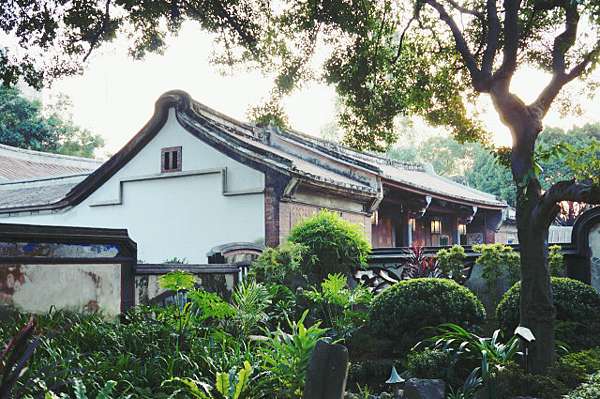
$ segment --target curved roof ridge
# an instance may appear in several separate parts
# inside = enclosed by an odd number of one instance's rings
[[[412,170],[424,170],[424,166],[420,163],[395,160],[386,155],[382,155],[371,151],[358,151],[342,144],[334,141],[315,136],[290,128],[279,129],[282,133],[286,133],[291,136],[295,135],[323,146],[330,150],[347,155],[356,157],[363,161],[375,161]],[[256,129],[267,129],[248,122],[244,122],[224,114],[196,100],[192,99],[192,104],[196,111],[205,112],[209,113],[213,116],[247,130],[246,134],[256,140],[261,140],[260,133],[257,134]]]

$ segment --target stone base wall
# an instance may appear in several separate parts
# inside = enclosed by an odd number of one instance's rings
[[[160,275],[137,275],[135,279],[135,301],[136,305],[141,305],[160,304],[165,296],[166,291],[160,287],[159,282]],[[198,276],[198,283],[197,287],[210,292],[215,292],[224,298],[229,299],[235,286],[236,280],[235,276],[222,274],[214,274]]]

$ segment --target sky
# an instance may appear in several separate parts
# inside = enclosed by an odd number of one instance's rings
[[[110,43],[91,56],[83,74],[55,81],[52,87],[43,92],[43,100],[50,101],[52,94],[60,92],[69,96],[73,103],[73,118],[77,124],[103,136],[107,145],[98,156],[102,157],[116,152],[140,129],[152,115],[154,103],[162,93],[172,89],[180,89],[186,91],[196,100],[237,119],[246,120],[249,107],[260,103],[268,94],[272,86],[271,78],[256,71],[238,71],[234,74],[224,75],[208,61],[214,48],[213,36],[203,32],[196,25],[186,24],[177,38],[170,39],[168,48],[163,55],[149,55],[142,61],[133,60],[127,53],[127,45],[123,40]],[[311,82],[285,99],[283,103],[293,129],[318,136],[323,127],[335,121],[335,107],[336,97],[334,88],[321,83]],[[593,99],[581,99],[583,114],[562,117],[553,109],[546,119],[546,126],[570,127],[600,120],[599,105],[600,95]],[[515,76],[513,82],[514,91],[526,101],[532,101],[549,80],[549,76],[533,69],[526,69]],[[510,135],[507,129],[500,121],[489,100],[483,99],[477,107],[487,128],[494,133],[494,141],[500,145],[510,145]],[[418,122],[416,127],[427,136],[441,132]],[[576,93],[573,98],[580,98]]]

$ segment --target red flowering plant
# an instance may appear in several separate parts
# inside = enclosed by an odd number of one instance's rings
[[[438,265],[436,256],[427,255],[425,252],[424,247],[418,244],[413,244],[410,248],[409,255],[402,266],[402,279],[421,278],[429,277],[430,278],[436,278],[445,277]]]

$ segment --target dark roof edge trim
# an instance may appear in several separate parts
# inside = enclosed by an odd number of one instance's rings
[[[83,244],[106,244],[110,243],[119,244],[125,249],[130,256],[134,257],[137,250],[137,245],[129,236],[127,229],[92,228],[88,227],[36,225],[32,224],[22,224],[0,223],[0,241],[12,241],[41,242],[60,243]]]
[[[414,193],[422,195],[427,195],[432,197],[432,198],[446,201],[463,205],[472,206],[476,206],[479,208],[484,209],[501,210],[505,209],[509,205],[500,204],[496,205],[474,200],[472,201],[460,198],[453,196],[441,194],[437,192],[433,191],[429,191],[420,189],[388,179],[384,179],[382,184],[386,185]]]

